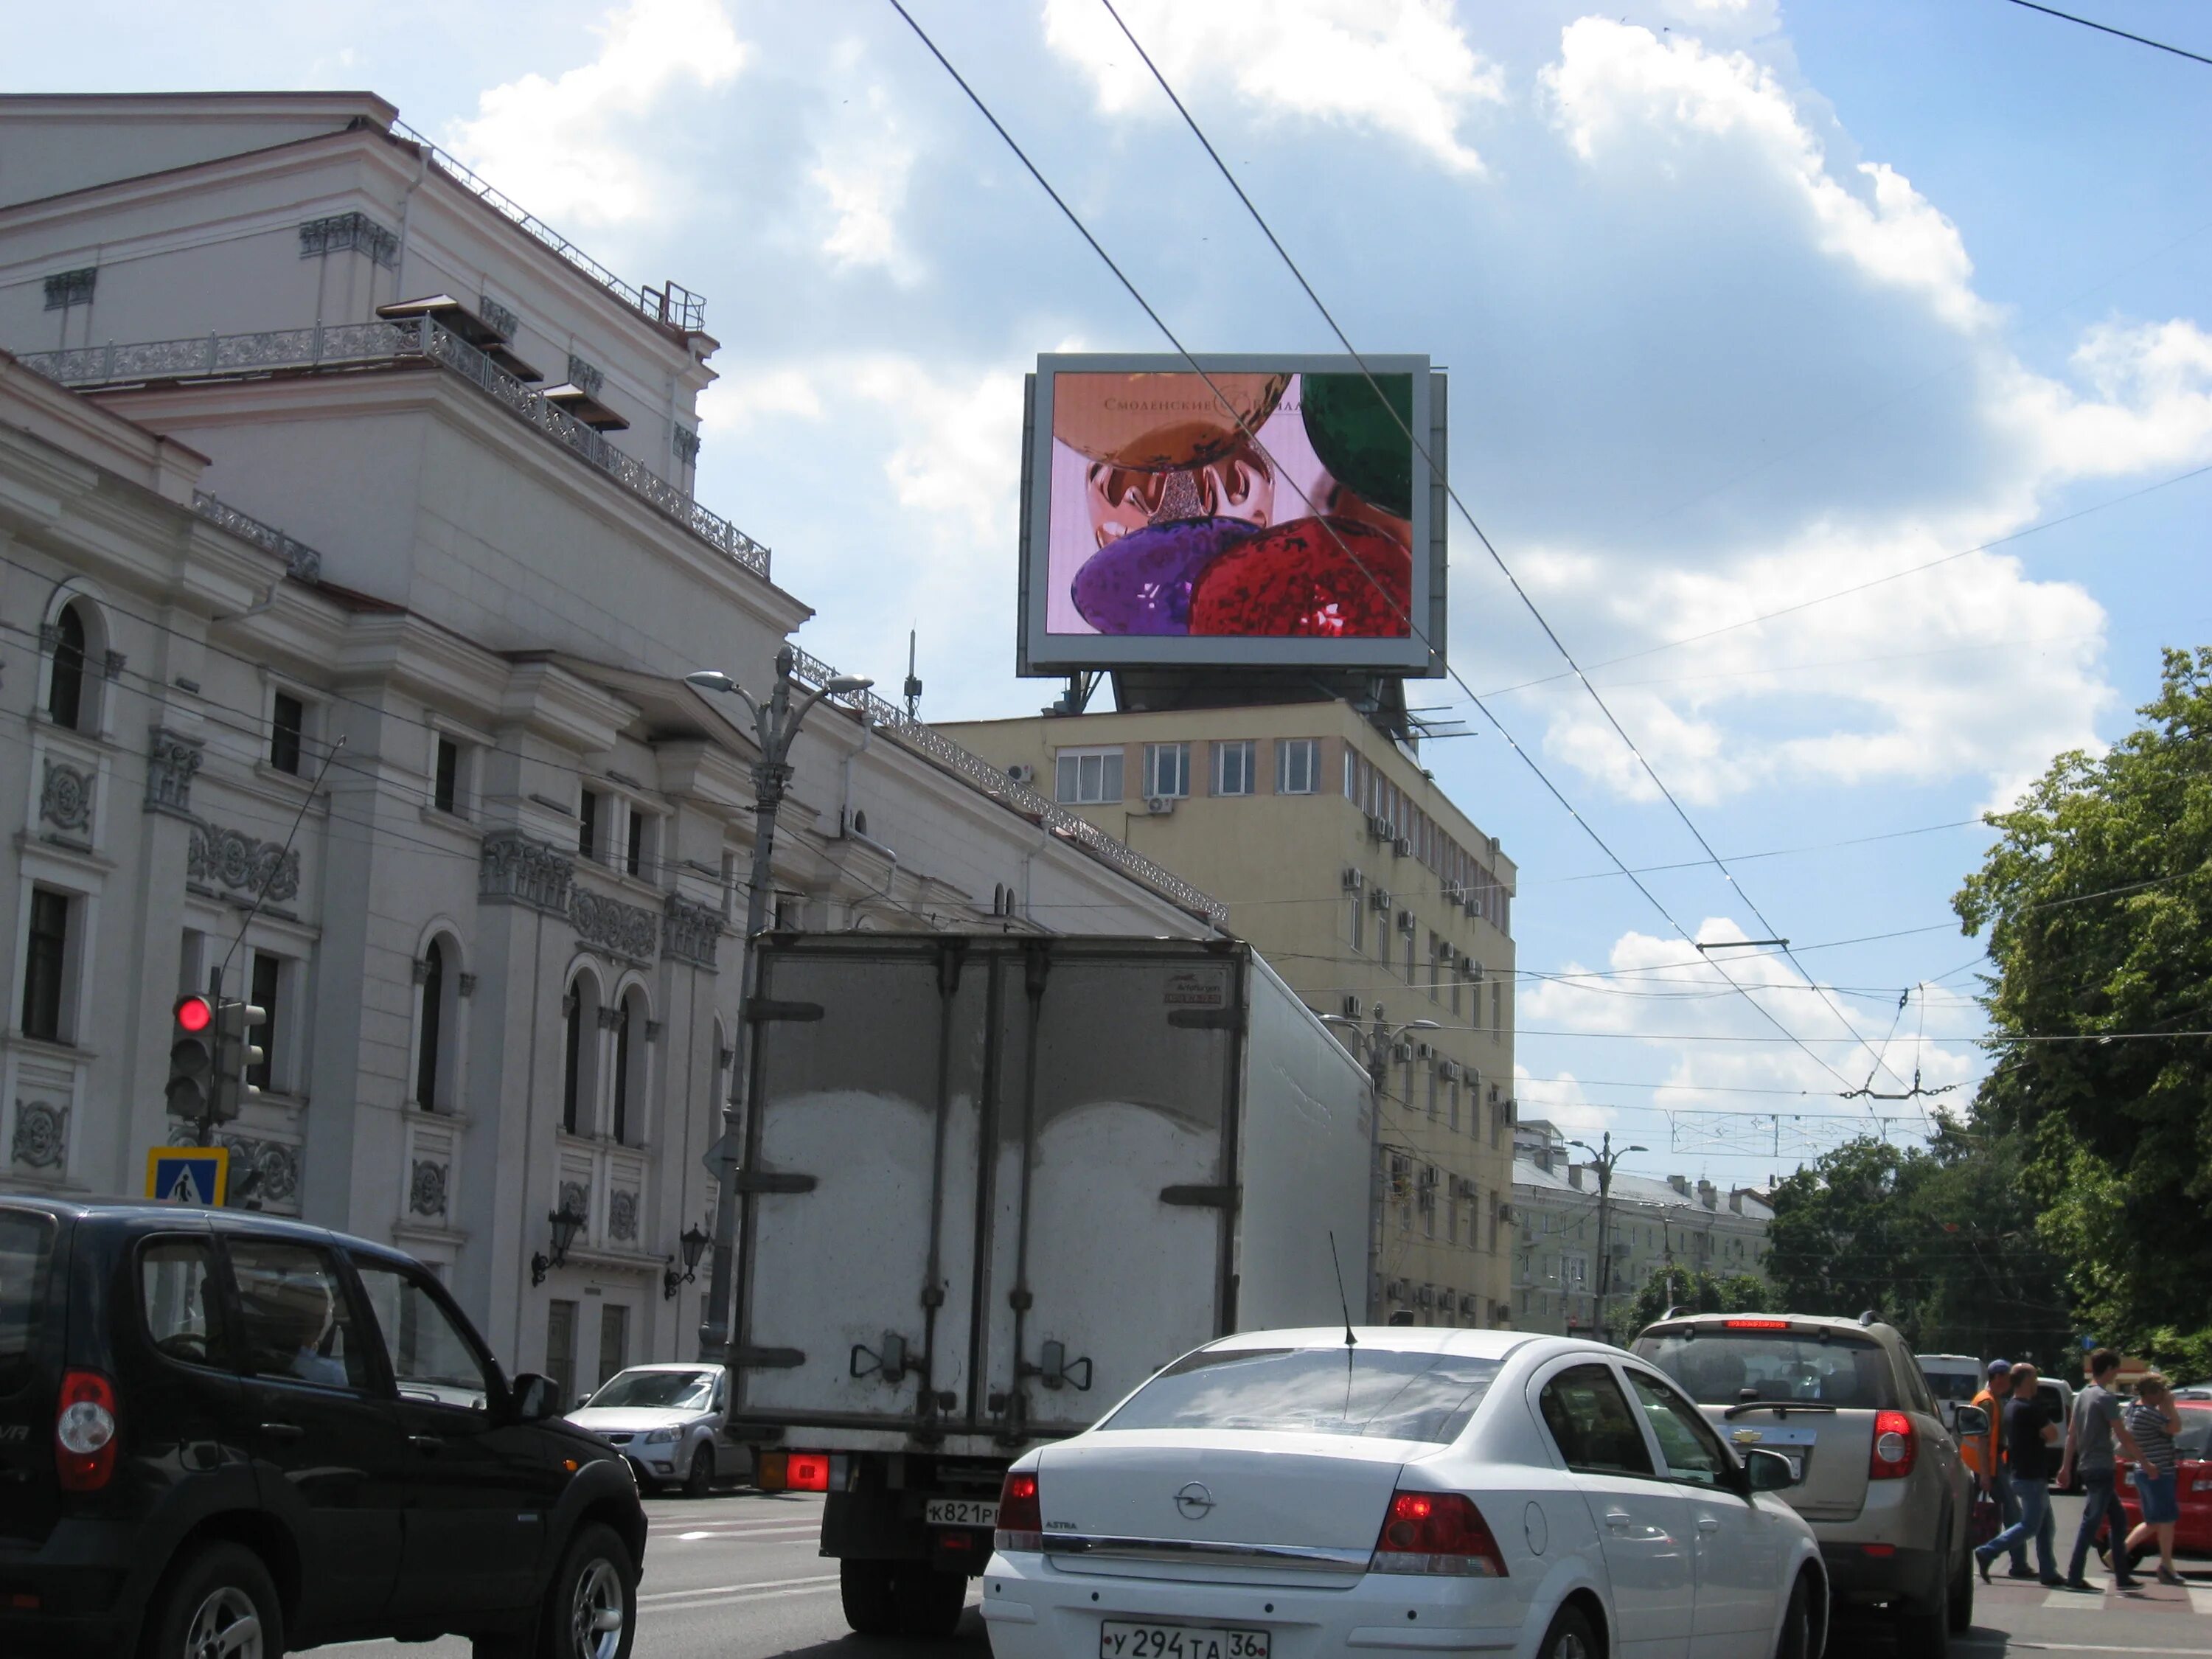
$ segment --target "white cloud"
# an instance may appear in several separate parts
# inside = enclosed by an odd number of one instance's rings
[[[726,376],[710,386],[698,398],[697,410],[702,428],[710,434],[730,435],[744,433],[764,419],[779,416],[811,422],[822,421],[826,411],[811,378],[799,368],[787,367],[737,377]]]
[[[464,161],[540,216],[583,228],[653,219],[671,210],[657,186],[653,157],[663,138],[650,118],[669,94],[684,86],[713,90],[738,75],[750,56],[719,0],[628,0],[600,26],[601,48],[593,60],[550,79],[535,72],[483,92],[476,117],[454,123],[449,131],[450,146]]]
[[[841,270],[878,266],[902,286],[910,286],[921,276],[920,264],[899,235],[896,222],[915,157],[914,149],[901,139],[879,88],[868,100],[876,118],[872,131],[843,137],[823,151],[809,177],[825,199],[831,222],[819,246]]]
[[[1224,81],[1245,101],[1273,116],[1340,123],[1386,132],[1411,144],[1455,173],[1482,172],[1482,158],[1460,137],[1460,126],[1475,107],[1504,100],[1502,71],[1475,52],[1441,0],[1215,0],[1193,6],[1178,0],[1120,0],[1119,9],[1164,75],[1186,100]],[[1101,111],[1117,114],[1141,109],[1173,113],[1138,56],[1097,0],[1045,0],[1046,44],[1091,76]]]
[[[1549,1122],[1569,1138],[1582,1138],[1620,1127],[1619,1109],[1589,1101],[1580,1081],[1570,1072],[1562,1072],[1537,1079],[1525,1065],[1515,1062],[1515,1089],[1518,1121],[1541,1121]]]

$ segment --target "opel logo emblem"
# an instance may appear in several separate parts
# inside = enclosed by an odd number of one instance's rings
[[[1201,1521],[1215,1505],[1215,1501],[1209,1489],[1202,1484],[1194,1481],[1186,1485],[1178,1491],[1174,1500],[1179,1512],[1186,1520]]]

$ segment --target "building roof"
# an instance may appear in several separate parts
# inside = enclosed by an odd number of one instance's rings
[[[1710,1208],[1702,1202],[1695,1182],[1686,1194],[1666,1180],[1616,1172],[1610,1186],[1614,1202],[1664,1208],[1681,1208],[1711,1214],[1735,1215],[1749,1221],[1771,1221],[1774,1212],[1748,1188],[1714,1189],[1716,1203]],[[1539,1195],[1595,1199],[1597,1188],[1594,1175],[1586,1175],[1584,1185],[1575,1186],[1565,1167],[1548,1170],[1533,1160],[1516,1158],[1513,1169],[1516,1188],[1529,1188]],[[1741,1195],[1741,1210],[1729,1200]],[[1590,1165],[1573,1166],[1588,1171]]]

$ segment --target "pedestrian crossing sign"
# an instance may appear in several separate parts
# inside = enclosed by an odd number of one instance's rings
[[[218,1208],[223,1204],[228,1185],[228,1148],[220,1147],[156,1147],[149,1152],[146,1196],[154,1200]]]

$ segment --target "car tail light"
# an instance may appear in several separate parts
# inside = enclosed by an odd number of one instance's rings
[[[794,1451],[787,1454],[787,1477],[788,1489],[794,1491],[826,1492],[830,1488],[830,1456],[828,1453]]]
[[[1787,1330],[1790,1323],[1785,1320],[1752,1318],[1730,1318],[1724,1322],[1723,1328],[1729,1329],[1759,1330]]]
[[[1010,1471],[1005,1478],[1000,1499],[994,1547],[1000,1551],[1040,1551],[1042,1547],[1042,1528],[1038,1478],[1035,1471]]]
[[[1487,1577],[1507,1577],[1507,1568],[1495,1538],[1473,1501],[1462,1494],[1400,1490],[1393,1495],[1371,1558],[1370,1571],[1380,1572]]]
[[[60,1391],[55,1431],[55,1454],[59,1484],[65,1492],[94,1492],[104,1488],[112,1476],[117,1455],[118,1426],[114,1391],[109,1378],[96,1371],[71,1370],[65,1374]]]
[[[1917,1437],[1910,1418],[1901,1412],[1885,1410],[1876,1413],[1869,1470],[1869,1479],[1901,1479],[1911,1474],[1917,1457]]]

